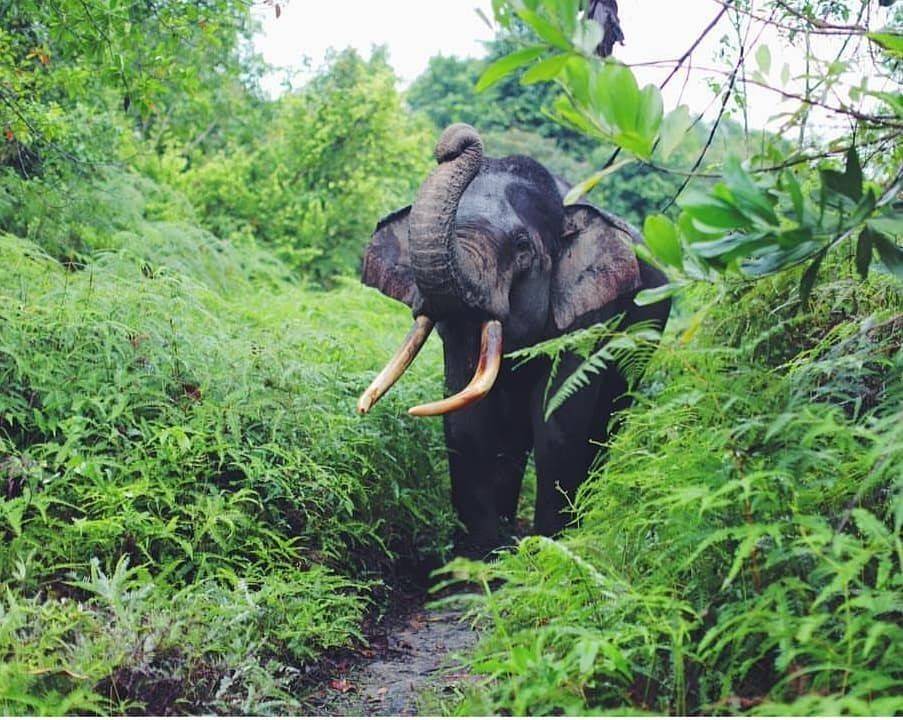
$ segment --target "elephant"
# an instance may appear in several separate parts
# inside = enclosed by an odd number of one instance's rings
[[[537,478],[534,532],[554,537],[571,522],[574,496],[609,433],[609,417],[630,404],[626,380],[615,366],[602,371],[546,420],[544,408],[552,361],[538,357],[518,367],[504,354],[621,315],[621,327],[646,320],[663,330],[670,310],[668,299],[641,307],[633,302],[636,292],[668,283],[662,271],[638,258],[633,246],[643,239],[628,223],[585,202],[564,206],[563,199],[569,185],[530,157],[518,155],[497,159],[484,156],[482,139],[472,126],[457,123],[444,130],[434,152],[438,164],[420,188],[412,204],[385,217],[378,224],[363,257],[362,282],[411,307],[416,322],[398,352],[359,399],[358,411],[363,414],[401,377],[435,326],[444,345],[446,399],[410,409],[416,417],[443,415],[454,508],[465,531],[456,545],[460,553],[481,555],[504,544],[515,516],[526,463],[532,450]],[[552,379],[551,392],[580,365],[581,357],[565,352]]]

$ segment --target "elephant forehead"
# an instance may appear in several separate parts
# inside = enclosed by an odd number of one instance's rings
[[[459,222],[488,221],[497,229],[505,233],[511,233],[523,227],[533,228],[547,235],[557,235],[561,220],[560,198],[555,194],[554,203],[536,187],[518,176],[505,172],[490,172],[479,175],[470,185],[459,202],[457,218]]]
[[[519,219],[506,195],[506,183],[510,183],[510,179],[494,173],[490,175],[478,175],[468,187],[458,204],[457,221],[463,223],[479,221],[489,222],[498,229],[504,232],[512,232],[519,223]]]

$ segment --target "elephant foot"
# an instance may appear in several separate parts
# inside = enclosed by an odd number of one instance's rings
[[[497,535],[491,539],[487,538],[479,538],[472,535],[463,534],[457,538],[453,551],[455,555],[473,560],[491,561],[501,552],[516,546],[519,536],[514,527],[503,526]]]

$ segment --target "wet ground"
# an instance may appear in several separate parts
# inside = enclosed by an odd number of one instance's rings
[[[430,712],[438,712],[443,700],[453,700],[455,691],[476,680],[464,671],[456,657],[474,646],[478,636],[462,618],[461,608],[424,609],[425,595],[406,596],[394,604],[385,617],[367,629],[368,646],[324,662],[322,687],[310,697],[311,711],[319,715],[335,716],[358,715],[379,715],[412,716],[423,710],[423,701],[430,703]]]

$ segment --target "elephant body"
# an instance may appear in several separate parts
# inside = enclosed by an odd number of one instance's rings
[[[632,246],[642,238],[623,221],[588,204],[563,206],[564,184],[533,159],[519,155],[500,159],[483,157],[481,139],[470,126],[457,125],[447,129],[437,147],[438,169],[425,181],[414,204],[381,220],[364,257],[362,281],[411,306],[416,316],[433,320],[443,342],[446,392],[454,396],[467,386],[481,362],[481,327],[491,320],[502,324],[505,353],[624,314],[624,325],[652,319],[663,329],[669,312],[668,300],[640,308],[632,301],[638,291],[668,282],[659,270],[637,259]],[[537,478],[534,530],[547,536],[558,532],[571,520],[570,505],[608,433],[611,414],[628,406],[627,383],[615,366],[598,374],[546,420],[545,402],[582,361],[577,355],[565,354],[546,394],[552,362],[539,357],[515,369],[511,360],[503,357],[492,389],[478,402],[469,401],[443,418],[455,508],[466,531],[458,549],[478,555],[505,542],[505,526],[514,521],[525,465],[532,450]]]

